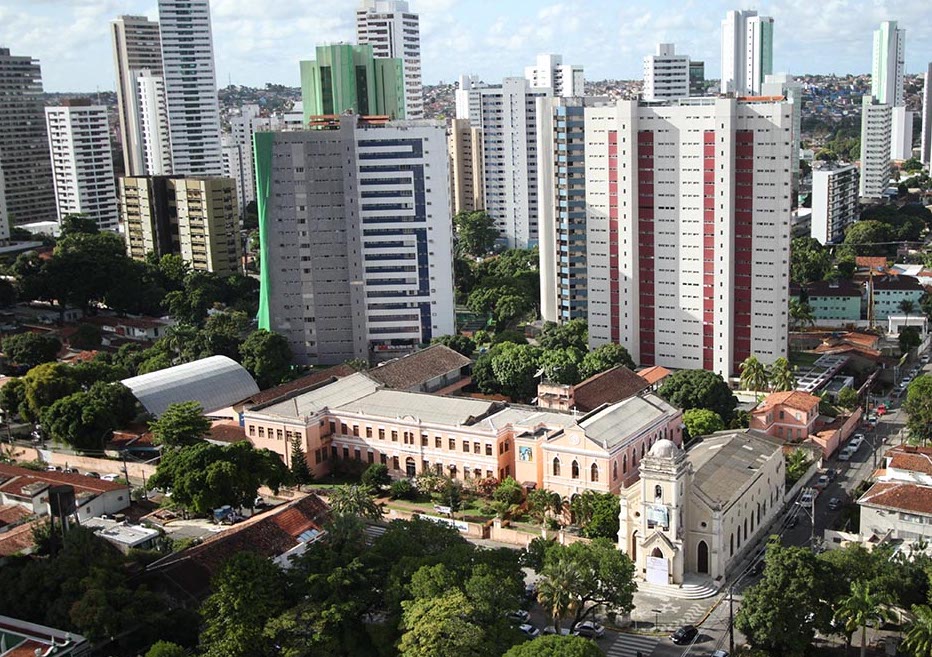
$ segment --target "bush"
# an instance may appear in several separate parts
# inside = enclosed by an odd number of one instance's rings
[[[391,499],[413,500],[417,495],[417,491],[408,479],[400,479],[392,482],[389,489],[389,495]]]
[[[375,463],[370,465],[363,473],[361,477],[361,483],[376,492],[380,491],[384,487],[389,486],[392,482],[386,464]]]
[[[495,490],[492,496],[495,501],[509,505],[515,505],[520,503],[523,498],[523,490],[520,484],[513,478],[509,476],[501,482]]]

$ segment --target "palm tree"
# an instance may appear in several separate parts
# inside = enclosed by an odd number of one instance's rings
[[[842,623],[846,632],[850,634],[861,628],[860,656],[864,657],[866,652],[866,630],[868,625],[877,622],[881,622],[890,618],[892,614],[890,607],[892,600],[891,596],[885,591],[872,592],[869,582],[854,581],[851,586],[851,594],[840,601],[839,607],[835,614],[836,619]]]
[[[741,374],[740,381],[742,388],[754,390],[756,398],[758,392],[767,386],[768,379],[765,366],[753,355],[749,355],[739,366]]]
[[[914,605],[911,610],[914,617],[907,627],[905,639],[903,644],[910,652],[918,657],[932,655],[932,608],[925,605]]]
[[[906,326],[909,326],[908,320],[910,315],[915,309],[915,305],[913,301],[904,299],[899,302],[898,309],[905,315],[906,319]]]
[[[571,593],[573,586],[578,579],[578,571],[572,562],[566,559],[560,559],[541,570],[542,577],[538,583],[538,602],[550,612],[553,619],[554,627],[559,635],[561,620],[571,609],[575,601],[574,595]]]
[[[770,370],[769,377],[772,391],[790,391],[795,389],[797,383],[788,359],[781,357],[775,360]]]
[[[331,490],[329,497],[329,503],[333,514],[353,516],[364,519],[378,520],[382,518],[382,510],[380,505],[373,500],[367,487],[355,485],[340,485]]]
[[[797,299],[791,299],[789,305],[789,313],[791,326],[796,327],[807,324],[811,326],[815,325],[815,318],[813,314],[811,306],[806,302],[801,301]]]

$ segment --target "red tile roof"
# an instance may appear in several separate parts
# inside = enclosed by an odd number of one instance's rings
[[[346,365],[338,365],[322,371],[312,373],[289,382],[261,391],[242,402],[251,405],[259,405],[269,403],[281,399],[290,395],[304,392],[321,384],[332,382],[335,379],[347,377],[355,373],[354,369]]]
[[[607,403],[615,403],[633,396],[648,387],[649,383],[643,378],[626,367],[621,365],[595,375],[574,386],[574,403],[579,412],[589,412]]]
[[[878,257],[856,256],[856,266],[861,268],[876,269],[886,269],[887,263],[887,258],[879,256]]]
[[[895,447],[887,451],[885,455],[890,459],[888,467],[914,472],[932,475],[932,448],[928,447],[924,447],[906,446],[904,445]]]
[[[640,370],[637,374],[648,382],[649,385],[653,385],[670,375],[671,371],[661,366],[653,366]]]
[[[471,360],[446,346],[437,344],[366,371],[368,376],[390,388],[398,390],[416,390],[430,380],[461,369],[471,364]]]
[[[932,487],[909,483],[887,482],[877,482],[858,500],[859,504],[886,508],[927,515],[932,515]]]
[[[16,523],[32,515],[32,512],[24,507],[19,505],[0,505],[0,528]]]
[[[314,529],[321,530],[330,508],[316,495],[308,495],[299,499],[255,516],[223,532],[210,537],[200,544],[166,557],[150,565],[146,572],[159,575],[198,599],[208,593],[211,578],[218,573],[226,561],[239,552],[250,551],[268,558],[274,558],[287,552],[299,544],[298,537],[304,532]]]
[[[769,394],[757,408],[752,412],[756,413],[763,412],[780,405],[800,411],[809,412],[818,407],[820,401],[819,397],[807,393],[796,391],[789,391],[787,392],[777,392]]]
[[[0,557],[6,557],[18,554],[34,546],[33,528],[39,521],[37,520],[32,522],[21,525],[0,534]]]
[[[58,472],[39,472],[15,466],[0,464],[0,491],[11,494],[32,497],[36,492],[23,492],[25,488],[34,486],[39,490],[55,485],[70,485],[74,487],[76,493],[89,493],[98,494],[112,491],[128,489],[125,484],[107,481],[82,475]]]
[[[209,440],[227,443],[234,443],[246,440],[245,429],[236,422],[230,421],[217,421],[212,425],[206,438]]]

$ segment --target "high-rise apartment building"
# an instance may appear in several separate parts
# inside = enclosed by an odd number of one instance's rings
[[[690,96],[700,96],[705,95],[706,91],[704,61],[690,60],[689,65],[689,74]]]
[[[10,225],[57,220],[57,214],[42,96],[41,72],[39,62],[31,57],[11,55],[9,49],[0,47],[0,95],[4,99],[0,106],[0,240],[8,239]]]
[[[880,199],[888,185],[891,177],[891,170],[892,112],[893,108],[889,105],[881,103],[871,96],[863,96],[862,101],[862,116],[860,162],[861,166],[859,195],[864,198]]]
[[[451,121],[448,138],[451,169],[451,186],[452,208],[454,214],[477,211],[484,208],[484,191],[482,134],[480,129],[471,125],[468,119],[457,119]]]
[[[253,135],[260,130],[268,131],[279,128],[278,120],[271,117],[260,117],[259,105],[249,104],[240,108],[239,113],[230,117],[230,132],[222,135],[223,159],[223,175],[234,179],[236,183],[238,204],[241,213],[245,213],[246,206],[256,200],[255,191],[255,173]]]
[[[234,181],[228,178],[208,177],[153,176],[149,177],[124,177],[119,180],[120,203],[128,255],[136,259],[144,259],[150,251],[159,256],[178,253],[194,270],[215,272],[225,275],[241,272],[242,249],[239,233],[239,220]]]
[[[883,21],[873,35],[873,57],[871,85],[871,95],[881,104],[896,106],[904,106],[904,91],[903,78],[905,70],[905,29],[897,29],[897,21]]]
[[[121,16],[109,24],[116,72],[116,83],[120,136],[123,151],[124,171],[129,176],[161,174],[165,171],[152,171],[146,168],[146,155],[143,140],[139,102],[141,93],[137,85],[141,71],[147,71],[149,76],[162,80],[162,56],[158,21],[150,21],[146,16]],[[164,111],[163,107],[154,111],[155,115]],[[164,95],[158,100],[164,105]],[[148,108],[150,115],[154,110]],[[145,99],[150,99],[146,92]]]
[[[356,14],[357,41],[360,45],[371,44],[374,57],[381,59],[399,59],[403,60],[404,114],[396,113],[396,118],[423,119],[423,93],[422,88],[419,19],[418,14],[410,12],[408,2],[401,0],[363,0]]]
[[[843,240],[845,229],[859,218],[858,195],[859,188],[858,179],[858,169],[854,164],[815,163],[812,172],[812,198],[811,237],[819,241],[822,245],[838,243]]]
[[[481,107],[479,91],[490,86],[484,82],[480,81],[477,75],[460,75],[455,92],[455,119],[468,119],[474,126],[481,124]]]
[[[921,148],[920,159],[923,164],[928,165],[932,164],[932,63],[929,63],[926,71],[924,75],[922,109],[922,121]]]
[[[891,112],[891,144],[890,159],[900,161],[906,160],[912,157],[913,141],[913,126],[914,112],[907,110],[905,106],[893,106]]]
[[[212,40],[209,0],[158,0],[166,103],[169,121],[172,167],[175,174],[190,176],[220,176],[222,168],[219,109]]]
[[[673,101],[663,104],[626,101],[583,108],[584,126],[573,120],[573,142],[584,149],[584,165],[573,178],[567,179],[566,207],[585,207],[585,219],[576,214],[574,250],[558,241],[541,250],[542,309],[545,320],[563,321],[563,297],[545,297],[555,291],[584,289],[591,345],[596,346],[610,342],[622,344],[639,364],[681,368],[703,368],[727,376],[736,376],[739,364],[752,353],[768,364],[786,354],[790,232],[792,108],[788,103],[709,98]],[[572,271],[586,271],[581,282]],[[584,204],[578,197],[583,186]]]
[[[238,144],[232,134],[224,132],[221,136],[223,176],[234,180],[238,206],[242,214],[245,206],[244,191],[250,179],[254,180],[254,173],[250,176],[251,153]]]
[[[760,95],[765,76],[773,72],[773,18],[760,16],[754,10],[728,11],[722,25],[721,58],[722,65],[721,92],[754,96]]]
[[[372,45],[335,44],[316,47],[316,60],[300,61],[303,114],[305,127],[312,116],[333,115],[349,112],[365,115],[385,115],[392,119],[405,118],[404,62],[397,58],[374,58]]]
[[[536,126],[536,98],[551,96],[550,88],[532,89],[526,78],[505,78],[501,86],[476,89],[479,103],[479,127],[482,132],[484,190],[485,208],[510,248],[529,248],[538,243],[538,224]]]
[[[59,221],[70,214],[84,214],[93,219],[101,230],[118,230],[118,212],[107,110],[105,106],[92,106],[87,99],[65,100],[62,106],[45,108],[48,138]]]
[[[525,78],[529,81],[531,89],[550,89],[553,96],[570,97],[580,97],[585,95],[585,81],[583,67],[579,65],[562,64],[562,55],[556,54],[539,54],[534,65],[525,68]]]
[[[164,77],[156,75],[146,68],[134,72],[138,73],[135,84],[136,100],[133,110],[136,123],[134,128],[138,144],[131,149],[133,157],[142,156],[141,175],[167,175],[172,173],[171,150],[169,121],[165,99]]]
[[[768,74],[761,88],[762,95],[771,97],[782,96],[788,101],[792,103],[793,115],[793,126],[792,130],[793,140],[793,152],[791,160],[791,170],[794,175],[794,189],[798,189],[798,178],[800,170],[801,117],[801,112],[803,101],[802,85],[794,79],[792,75],[785,73],[778,74]]]
[[[256,133],[257,185],[261,247],[259,326],[287,337],[297,362],[305,364],[334,364],[353,358],[381,360],[408,352],[440,335],[454,333],[454,312],[449,167],[444,126],[427,121],[371,122],[352,114],[320,121],[316,130]]]
[[[642,98],[647,101],[664,100],[683,98],[690,96],[690,61],[688,55],[676,55],[675,50],[675,45],[670,43],[662,43],[657,46],[655,54],[645,56],[643,66],[644,84]]]
[[[578,98],[537,98],[537,115],[538,190],[540,254],[548,253],[548,257],[541,257],[541,314],[548,321],[564,322],[578,318],[587,319],[587,256],[589,236],[587,232],[585,146],[585,109],[589,107],[607,104],[607,99],[594,97]]]

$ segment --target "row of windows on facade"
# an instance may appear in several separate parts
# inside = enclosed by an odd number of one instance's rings
[[[490,478],[495,476],[493,470],[485,470],[463,466],[462,471],[464,480],[473,479]],[[315,464],[319,464],[331,458],[336,459],[340,457],[341,451],[336,445],[332,445],[329,451],[325,448],[315,450]],[[390,456],[384,452],[378,452],[380,463],[396,471],[402,470],[402,464],[399,456]],[[426,460],[422,460],[420,473],[444,474],[444,463],[431,463]],[[417,472],[416,460],[412,457],[406,457],[404,464],[404,471],[409,476],[414,476]],[[353,450],[352,459],[358,462],[363,462],[362,450],[356,446]],[[376,463],[376,451],[369,449],[367,453],[366,461],[370,464]],[[457,465],[449,464],[446,469],[450,477],[455,478],[458,470]],[[349,446],[342,446],[342,459],[347,462],[351,457]],[[505,466],[500,473],[504,476],[512,475],[510,466]]]

